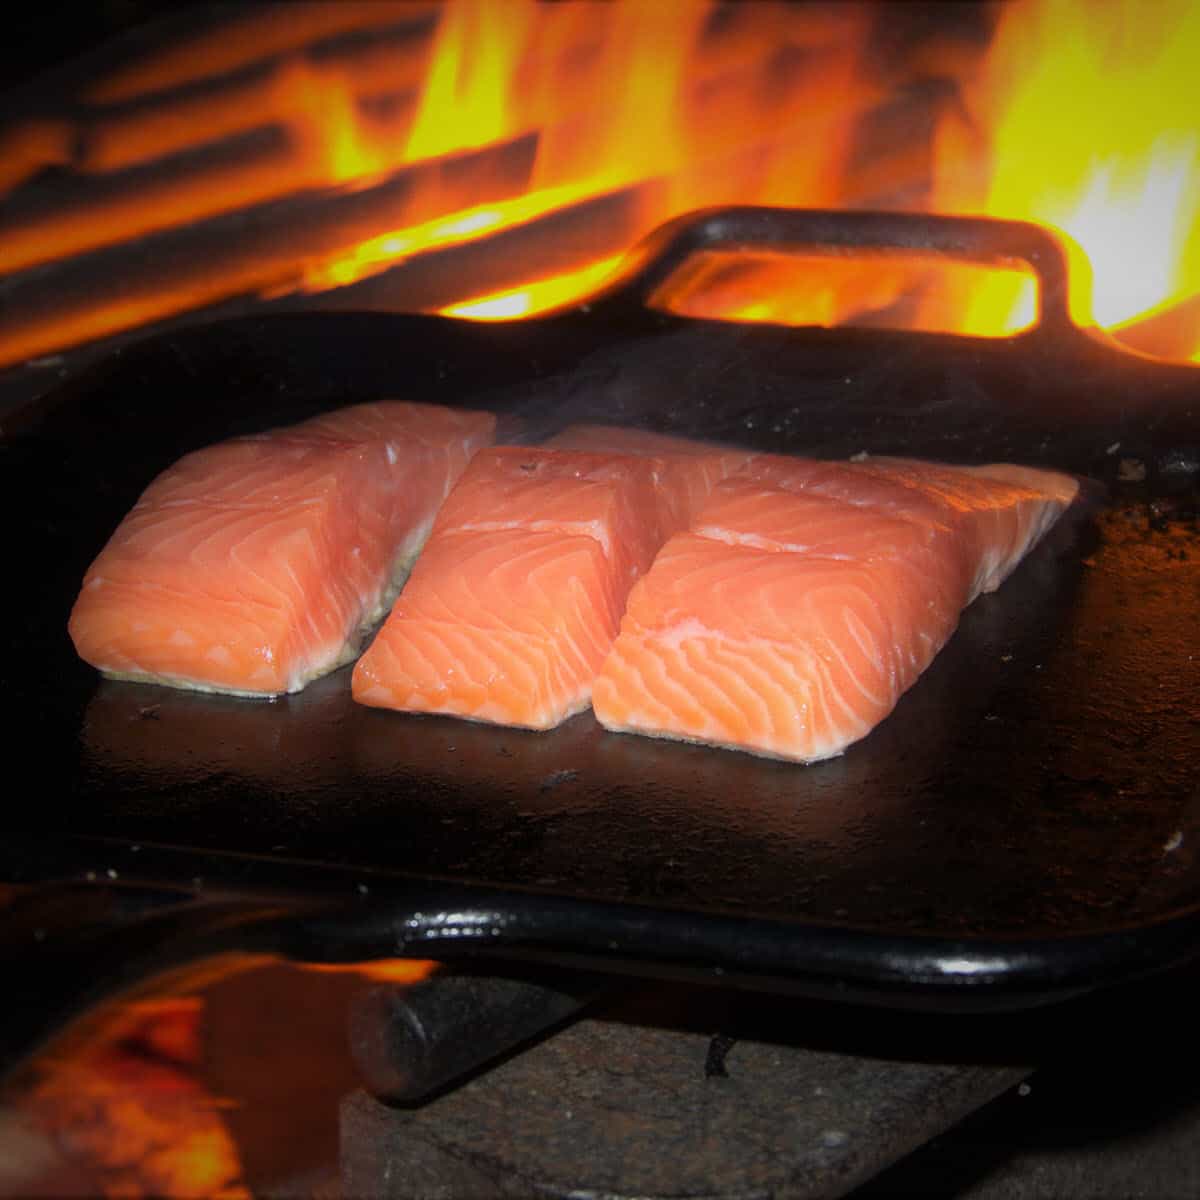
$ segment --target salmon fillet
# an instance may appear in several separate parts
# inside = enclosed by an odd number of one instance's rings
[[[478,454],[440,512],[429,542],[389,617],[353,672],[353,698],[367,705],[413,712],[430,712],[534,729],[549,729],[589,705],[593,679],[613,643],[630,587],[649,566],[663,539],[656,515],[655,473],[651,460],[623,455],[580,453],[541,448],[497,447]]]
[[[660,526],[665,536],[687,528],[708,499],[716,484],[734,473],[756,456],[754,452],[739,448],[625,427],[588,424],[577,424],[566,428],[544,444],[555,448],[651,457],[654,461]]]
[[[594,714],[606,728],[718,745],[806,763],[838,755],[883,720],[952,634],[962,610],[978,593],[997,587],[1076,495],[1076,481],[1051,472],[1009,467],[958,468],[886,458],[842,464],[762,455],[718,487],[689,530],[670,539],[631,593],[618,638],[593,687]]]
[[[354,658],[361,633],[385,613],[449,490],[477,449],[493,440],[493,415],[394,401],[347,408],[295,426],[230,441],[188,455],[152,482],[87,572],[68,626],[79,656],[111,677],[258,697],[298,691],[308,682]]]

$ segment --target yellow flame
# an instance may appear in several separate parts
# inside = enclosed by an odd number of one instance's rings
[[[1200,289],[1200,7],[1189,0],[1105,0],[1025,0],[1004,7],[985,69],[967,92],[972,124],[987,131],[989,183],[981,196],[974,188],[953,129],[942,139],[936,205],[943,212],[975,211],[998,217],[1033,221],[1065,233],[1083,250],[1091,271],[1074,270],[1069,304],[1076,322],[1112,327],[1176,303]],[[1012,323],[1001,299],[974,297],[974,320]]]
[[[448,306],[438,311],[443,315],[483,321],[507,320],[526,317],[563,307],[593,294],[615,270],[624,257],[617,255],[575,271],[532,283],[522,288],[505,291]]]
[[[306,265],[303,284],[307,290],[319,290],[343,285],[393,267],[416,254],[470,242],[498,229],[516,227],[559,209],[576,198],[576,189],[561,187],[530,192],[510,200],[466,209],[445,217],[398,229],[359,242],[343,255]]]
[[[693,254],[651,297],[650,304],[687,317],[830,327],[848,323],[983,336],[1001,336],[1031,326],[1036,316],[1036,287],[1028,270],[914,254],[878,253],[847,256],[784,253],[769,251],[705,250]],[[1009,324],[997,326],[994,312],[1003,311]],[[918,320],[911,309],[919,306]]]
[[[517,74],[517,58],[535,14],[530,0],[458,0],[444,9],[433,49],[433,60],[407,147],[408,162],[425,159],[502,140],[509,133],[510,89]]]

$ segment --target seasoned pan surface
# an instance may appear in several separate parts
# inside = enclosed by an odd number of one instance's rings
[[[970,607],[952,641],[887,721],[839,759],[808,767],[605,732],[587,714],[546,735],[359,708],[350,701],[348,668],[272,704],[102,681],[73,655],[65,624],[84,569],[148,480],[182,453],[229,435],[301,418],[326,406],[387,395],[501,407],[510,429],[533,437],[564,421],[610,415],[696,436],[739,437],[760,448],[844,454],[861,449],[973,461],[1013,459],[1102,473],[1120,405],[1086,422],[1011,394],[1011,380],[1032,369],[1016,351],[971,349],[874,337],[812,341],[805,384],[805,336],[768,331],[685,328],[657,320],[595,339],[592,326],[567,319],[535,323],[510,335],[434,320],[339,316],[230,324],[173,336],[130,351],[18,415],[0,445],[11,543],[3,658],[5,724],[16,756],[35,767],[39,783],[9,800],[2,820],[11,833],[159,844],[441,881],[560,901],[645,906],[644,911],[773,922],[801,962],[807,938],[832,930],[870,939],[881,960],[906,938],[980,939],[1012,950],[1061,938],[1065,947],[1187,919],[1200,902],[1200,717],[1200,640],[1195,621],[1200,585],[1200,545],[1190,500],[1138,485],[1075,511],[999,591]],[[894,384],[864,385],[891,362]],[[966,378],[1002,381],[990,391],[955,383]],[[569,950],[571,929],[554,935]]]

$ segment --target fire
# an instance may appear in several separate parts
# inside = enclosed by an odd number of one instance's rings
[[[933,34],[906,60],[883,52],[897,16],[887,5],[674,3],[548,4],[527,0],[448,0],[443,5],[349,0],[255,9],[127,63],[81,88],[75,104],[0,131],[0,264],[8,304],[0,328],[0,363],[13,362],[239,297],[314,294],[371,281],[368,305],[486,320],[522,319],[580,302],[619,274],[623,257],[648,232],[685,212],[735,203],[830,208],[893,207],[1034,221],[1062,233],[1074,261],[1071,312],[1079,325],[1099,325],[1142,351],[1178,359],[1200,358],[1200,92],[1191,79],[1200,55],[1200,8],[1188,0],[1027,0],[973,10],[981,36],[956,42]],[[1000,337],[1031,324],[1036,310],[1032,276],[1010,262],[986,266],[887,255],[789,258],[755,251],[739,256],[713,252],[688,265],[656,295],[657,306],[698,317],[824,325],[860,322]],[[929,120],[888,125],[930,79],[947,81],[953,101],[927,107]],[[40,192],[47,169],[67,184]]]
[[[917,327],[926,331],[992,336],[1029,327],[1035,319],[1035,292],[1029,273],[1019,268],[946,260],[931,256],[866,253],[846,257],[758,252],[703,251],[693,255],[651,298],[651,303],[682,315],[748,322],[830,326],[850,323],[902,329]],[[978,301],[994,299],[1007,318],[1002,331],[979,312]],[[975,303],[965,308],[966,297]]]
[[[457,4],[450,7],[441,19],[415,122],[407,142],[406,155],[410,162],[503,140],[510,131],[511,94],[517,66],[516,56],[533,16],[531,3]]]
[[[220,1116],[220,1104],[204,1090],[197,1077],[201,1056],[200,1026],[204,1002],[195,995],[120,1003],[108,1009],[102,1028],[68,1054],[42,1059],[36,1067],[38,1082],[28,1103],[37,1124],[54,1140],[67,1160],[80,1165],[95,1182],[97,1194],[113,1196],[222,1197],[226,1200],[250,1200],[243,1182],[238,1152]]]
[[[566,305],[596,290],[628,247],[668,218],[697,207],[741,202],[746,186],[763,204],[792,194],[798,185],[809,204],[834,200],[830,177],[865,89],[851,87],[854,59],[865,28],[861,13],[841,17],[830,28],[789,30],[795,44],[834,42],[833,65],[772,96],[763,96],[760,77],[780,25],[778,18],[749,26],[727,44],[707,45],[702,34],[713,7],[705,0],[669,5],[541,5],[532,1],[460,0],[447,6],[438,29],[419,107],[406,146],[406,162],[417,163],[532,134],[538,147],[523,194],[378,235],[308,271],[304,286],[314,289],[375,274],[429,250],[483,239],[502,230],[532,229],[540,219],[606,197],[627,198],[603,256],[577,253],[571,267],[436,308],[445,314],[493,320],[529,316]],[[816,138],[835,127],[838,134],[802,158],[796,153],[800,137]],[[831,86],[843,89],[836,105],[815,94]],[[783,133],[767,132],[773,120],[783,122]]]
[[[408,986],[422,981],[432,976],[439,968],[439,964],[427,960],[405,959],[383,959],[349,964],[306,964],[306,970],[318,973],[341,974],[353,974],[377,983],[388,983],[399,986]]]
[[[1194,77],[1200,58],[1200,9],[1189,0],[1164,0],[1149,7],[1134,0],[1110,0],[1102,6],[1082,0],[1041,0],[1004,6],[984,71],[964,90],[968,128],[982,130],[989,176],[981,189],[961,127],[948,123],[940,133],[935,209],[1033,221],[1065,234],[1074,245],[1071,314],[1078,324],[1118,330],[1175,307],[1200,292],[1200,90]],[[1006,330],[1014,324],[1013,309],[973,296],[972,318]],[[1192,322],[1190,345],[1175,348],[1179,357],[1194,357],[1200,349],[1200,323]]]
[[[282,960],[262,954],[233,954],[214,958],[166,973],[145,986],[140,995],[117,998],[91,1009],[32,1061],[25,1073],[26,1089],[9,1101],[18,1105],[25,1123],[48,1140],[62,1160],[89,1180],[89,1193],[108,1196],[220,1197],[224,1200],[249,1200],[239,1149],[223,1117],[238,1101],[212,1094],[204,1084],[206,989],[231,975],[275,965]],[[426,960],[385,959],[343,964],[304,964],[305,971],[351,975],[372,983],[410,986],[428,978],[440,965]]]
[[[503,320],[514,319],[557,308],[585,298],[595,292],[614,272],[622,261],[622,256],[618,255],[589,265],[577,271],[534,282],[527,286],[445,307],[440,311],[445,315],[481,320]]]
[[[525,0],[454,0],[440,7],[377,7],[378,44],[347,39],[371,22],[369,4],[286,6],[235,20],[224,38],[205,33],[93,84],[81,126],[8,139],[21,153],[5,178],[12,183],[68,156],[79,186],[51,204],[15,203],[0,211],[0,274],[25,276],[36,301],[11,304],[0,329],[0,362],[18,361],[249,292],[271,297],[341,287],[387,270],[397,277],[400,308],[438,310],[465,303],[533,316],[598,285],[602,268],[661,222],[693,207],[745,202],[837,203],[840,168],[856,118],[875,92],[857,79],[857,58],[870,24],[868,10],[850,5],[817,12],[778,3],[717,9],[703,0],[675,4],[547,5]],[[404,267],[451,249],[479,245],[484,258],[499,236],[516,236],[521,244],[482,274],[465,257],[455,280],[438,271],[438,287],[405,293]],[[124,243],[140,247],[124,269],[100,268],[102,285],[50,291],[45,266],[100,255]],[[578,282],[555,288],[548,281],[566,275]],[[207,71],[219,84],[195,90]],[[88,179],[106,182],[89,194]]]

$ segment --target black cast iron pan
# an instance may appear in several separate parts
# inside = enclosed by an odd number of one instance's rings
[[[368,313],[271,316],[174,332],[125,350],[9,419],[0,448],[9,547],[0,677],[10,765],[0,848],[0,878],[26,887],[0,920],[0,947],[10,964],[63,982],[42,1015],[66,1005],[83,960],[99,990],[198,954],[251,949],[328,962],[398,954],[447,958],[497,956],[708,979],[886,1004],[981,1008],[1040,1004],[1187,960],[1200,946],[1199,544],[1194,509],[1196,373],[1123,354],[1067,323],[1058,250],[1039,232],[981,222],[742,211],[709,215],[654,239],[627,280],[588,308],[504,327]],[[1111,499],[1064,522],[997,594],[975,602],[950,644],[886,722],[841,758],[809,768],[605,732],[586,714],[545,735],[363,709],[350,702],[347,669],[272,704],[101,681],[72,654],[65,619],[86,566],[149,479],[184,452],[219,439],[382,395],[497,408],[520,436],[535,437],[571,420],[608,419],[783,452],[912,454],[955,461],[1014,460],[1069,469],[1112,484]],[[814,241],[898,245],[1032,262],[1043,278],[1045,324],[1028,334],[992,342],[878,330],[799,330],[689,322],[646,310],[643,297],[695,245],[806,245]]]

